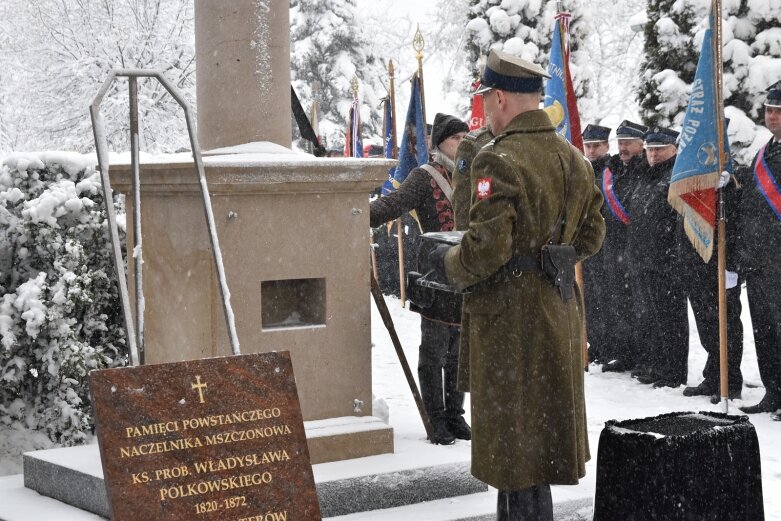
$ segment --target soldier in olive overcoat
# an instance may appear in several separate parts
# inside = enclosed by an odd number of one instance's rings
[[[538,109],[543,77],[549,77],[541,67],[502,52],[492,50],[481,81],[489,127],[497,137],[478,152],[471,167],[472,202],[468,229],[459,247],[441,246],[431,254],[454,286],[472,290],[464,299],[464,309],[469,315],[469,357],[470,377],[472,424],[472,475],[498,489],[498,519],[553,519],[549,484],[576,484],[585,474],[585,463],[589,458],[583,382],[582,337],[582,297],[576,292],[566,300],[548,277],[539,270],[540,250],[557,230],[561,230],[559,243],[572,245],[578,262],[598,251],[606,229],[600,212],[602,194],[594,184],[593,170],[584,157],[557,134],[546,112]]]
[[[462,231],[468,229],[469,217],[469,212],[471,205],[471,185],[470,174],[472,161],[479,151],[495,137],[487,127],[482,127],[467,134],[458,147],[455,159],[455,170],[453,176],[453,189],[452,200],[455,222],[455,230]],[[458,391],[469,392],[469,346],[468,342],[469,320],[469,315],[462,311],[461,322],[461,331],[459,349],[459,360],[466,361],[458,364]]]

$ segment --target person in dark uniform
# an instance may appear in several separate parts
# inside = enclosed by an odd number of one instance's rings
[[[623,339],[615,337],[615,320],[611,313],[611,297],[616,291],[611,277],[612,273],[610,246],[613,239],[610,230],[609,213],[603,204],[602,213],[606,223],[606,235],[600,252],[583,263],[584,293],[589,357],[590,361],[604,363],[603,368],[609,361],[616,362],[615,351],[621,344]],[[601,189],[603,185],[602,178],[606,174],[609,180],[612,170],[610,166],[609,143],[610,128],[593,124],[588,124],[582,134],[585,156],[591,162],[594,172],[596,185]]]
[[[433,158],[426,166],[413,169],[398,189],[387,196],[376,199],[370,205],[370,225],[374,227],[397,218],[415,209],[424,232],[452,231],[454,227],[454,216],[450,198],[451,184],[455,153],[461,141],[468,131],[468,126],[458,118],[440,113],[436,115],[432,131]],[[457,390],[460,302],[461,295],[453,295],[450,302],[437,304],[452,307],[451,322],[446,322],[421,309],[421,342],[419,352],[418,374],[424,406],[431,421],[432,431],[431,442],[437,444],[451,444],[457,439],[471,439],[471,431],[463,416],[464,393]]]
[[[430,256],[443,280],[459,288],[472,288],[464,297],[464,309],[469,315],[469,355],[470,381],[473,434],[471,472],[476,478],[498,489],[498,520],[553,520],[550,484],[575,484],[585,475],[585,463],[589,457],[583,388],[582,331],[583,310],[579,292],[574,287],[574,263],[597,253],[604,236],[604,222],[600,213],[601,194],[594,184],[592,168],[582,155],[557,134],[548,114],[539,108],[543,77],[549,77],[540,66],[492,49],[481,80],[485,111],[494,139],[479,151],[472,164],[470,179],[474,188],[468,228],[459,246],[440,245]],[[544,251],[546,256],[563,255],[567,260],[560,263],[563,272],[551,273],[549,262],[539,264]]]
[[[648,129],[646,126],[632,122],[633,121],[625,120],[616,128],[616,136],[618,144],[618,152],[617,156],[621,163],[622,168],[629,171],[640,163],[645,159],[643,138]]]
[[[627,252],[628,236],[631,232],[631,217],[628,210],[629,202],[638,179],[638,168],[646,163],[643,137],[649,128],[625,119],[616,129],[618,154],[612,156],[609,164],[611,177],[605,178],[606,171],[596,172],[598,186],[602,189],[605,200],[602,210],[605,217],[607,231],[606,240],[599,255],[603,255],[610,267],[608,278],[611,282],[610,302],[613,346],[602,366],[603,372],[616,371],[630,371],[636,364],[638,345],[642,345],[643,339],[637,339],[636,319],[634,311],[634,300]]]
[[[647,165],[638,169],[637,183],[629,203],[632,230],[628,238],[628,251],[637,325],[637,339],[643,343],[637,346],[637,366],[632,374],[642,383],[651,384],[655,387],[677,387],[687,382],[688,322],[686,296],[681,283],[677,257],[678,253],[677,228],[678,215],[667,200],[670,179],[677,152],[676,143],[678,132],[671,129],[657,127],[647,132],[644,137]]]
[[[708,355],[703,372],[703,381],[697,385],[686,387],[683,391],[684,396],[710,396],[713,403],[718,403],[720,394],[720,352],[718,290],[718,257],[714,254],[709,262],[705,263],[686,236],[683,227],[683,221],[679,220],[678,230],[680,247],[679,256],[683,273],[682,281],[692,309],[701,343]],[[735,216],[738,210],[738,192],[737,183],[728,172],[723,172],[719,187],[722,192],[726,214],[727,259],[726,282],[727,313],[728,395],[729,399],[740,399],[743,381],[740,365],[742,360],[743,346],[743,326],[740,318],[742,307],[740,299],[740,283],[737,272],[737,258],[736,253],[738,245]],[[718,247],[718,235],[714,239],[714,252]]]
[[[584,146],[584,154],[593,166],[604,167],[610,158],[609,151],[609,136],[612,130],[611,128],[592,124],[588,124],[582,133],[582,137]],[[598,168],[594,167],[595,173]]]
[[[781,174],[781,80],[768,88],[764,109],[764,123],[773,136],[754,157],[750,170],[742,171],[740,181],[742,189],[737,225],[739,246],[738,270],[745,278],[760,376],[766,393],[759,403],[740,408],[748,414],[777,411],[773,419],[781,415],[781,330],[781,260]]]

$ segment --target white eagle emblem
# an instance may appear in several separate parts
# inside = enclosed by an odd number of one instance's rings
[[[477,197],[479,201],[488,197],[492,194],[492,178],[479,178],[477,182]]]

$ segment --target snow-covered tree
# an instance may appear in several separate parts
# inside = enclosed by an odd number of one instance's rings
[[[500,0],[472,0],[468,16],[467,28],[469,32],[467,50],[472,69],[476,76],[479,74],[481,56],[485,56],[493,48],[506,51],[531,61],[540,61],[543,57],[544,50],[538,46],[539,36],[536,31],[543,12],[543,3],[539,0],[518,0],[505,3]]]
[[[723,81],[725,110],[731,120],[729,134],[732,150],[739,163],[748,163],[765,135],[751,119],[759,124],[765,89],[781,76],[781,30],[777,22],[781,14],[781,3],[758,0],[728,0],[723,3],[723,45],[724,73]],[[641,86],[638,95],[643,111],[643,118],[647,123],[676,126],[681,124],[688,101],[690,86],[695,72],[710,5],[710,0],[648,0],[648,23],[645,29],[646,43]]]
[[[467,52],[473,75],[477,78],[480,65],[480,58],[494,48],[546,66],[548,62],[555,15],[557,10],[557,2],[544,2],[540,0],[471,0],[467,26]],[[579,100],[579,108],[585,120],[595,110],[590,84],[593,72],[590,57],[581,48],[591,26],[591,9],[580,0],[565,0],[561,2],[562,10],[571,13],[570,29],[571,35],[570,43],[571,55],[570,63],[575,90]]]
[[[352,98],[351,82],[354,76],[358,76],[360,88],[362,131],[364,136],[381,134],[382,114],[379,108],[380,99],[386,95],[382,85],[388,83],[385,65],[371,51],[370,39],[361,25],[356,23],[356,0],[290,0],[291,71],[292,84],[304,108],[308,110],[313,99],[317,99],[320,107],[320,130],[328,148],[340,148],[344,146],[345,134]]]
[[[642,118],[646,124],[669,126],[681,123],[688,99],[687,86],[693,81],[699,52],[693,41],[694,30],[703,19],[706,11],[705,0],[648,0],[647,7],[648,21],[645,28],[645,51],[642,66],[642,78],[638,96],[642,110]]]
[[[593,13],[610,13],[610,16],[592,16],[588,33],[580,52],[587,52],[591,62],[599,65],[592,67],[591,89],[595,106],[590,120],[583,116],[583,123],[603,123],[612,126],[625,119],[637,120],[639,108],[634,95],[638,87],[639,69],[643,46],[643,32],[636,32],[632,25],[637,17],[642,17],[647,0],[625,0],[617,10],[615,0],[592,0],[589,5]]]
[[[442,89],[448,105],[454,107],[453,115],[467,117],[470,109],[471,99],[469,95],[474,77],[473,67],[470,54],[464,51],[467,45],[469,32],[465,25],[470,11],[471,0],[438,0],[437,10],[440,14],[431,26],[426,28],[426,33],[432,35],[429,39],[431,44],[427,55],[431,61],[435,61],[444,65],[444,72],[442,80]]]
[[[7,15],[0,18],[0,34],[5,34],[5,44],[0,50],[0,69],[11,84],[5,88],[5,103],[13,113],[2,118],[6,124],[6,149],[69,149],[85,151],[94,147],[88,107],[110,70],[116,68],[161,69],[172,83],[178,87],[190,101],[194,100],[194,58],[192,2],[188,0],[84,0],[76,2],[53,0],[3,0]],[[142,145],[148,151],[173,151],[188,145],[183,112],[156,80],[139,80],[139,111]],[[128,150],[128,131],[127,86],[120,83],[122,91],[110,94],[102,109],[106,121],[111,123],[107,129],[110,149]]]
[[[724,55],[725,67],[724,81],[726,114],[730,119],[729,137],[734,155],[739,163],[748,164],[757,150],[768,138],[768,131],[754,123],[763,124],[763,106],[766,88],[781,79],[781,29],[778,22],[781,17],[781,2],[760,0],[733,0],[725,3]]]
[[[125,336],[121,318],[99,175],[92,165],[95,159],[72,153],[41,153],[11,156],[0,164],[0,382],[0,423],[9,427],[20,427],[45,432],[52,441],[65,445],[80,443],[93,428],[87,381],[89,371],[126,363]],[[124,216],[121,200],[114,204],[120,218]]]

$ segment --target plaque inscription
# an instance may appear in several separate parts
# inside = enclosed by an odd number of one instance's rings
[[[136,521],[140,519],[213,521],[266,521],[321,520],[320,513],[289,353],[275,352],[91,372],[90,379],[100,451],[111,512],[115,521]]]

